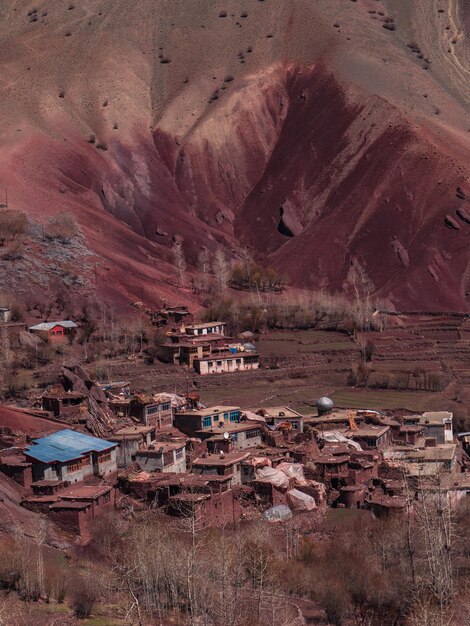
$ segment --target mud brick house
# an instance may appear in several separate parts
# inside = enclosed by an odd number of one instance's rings
[[[324,453],[316,456],[313,460],[315,469],[313,473],[313,477],[318,479],[322,482],[328,482],[336,489],[345,484],[349,476],[349,466],[350,456],[346,454],[340,454],[336,455]]]
[[[139,466],[146,471],[152,472],[175,473],[182,473],[186,472],[186,451],[185,442],[170,442],[156,441],[151,447],[137,451],[135,455],[135,459]]]
[[[197,437],[207,442],[209,450],[220,450],[245,449],[259,445],[262,441],[262,429],[259,423],[242,419],[242,413],[239,407],[233,406],[217,406],[202,409],[177,412],[174,421],[176,428],[190,437]]]
[[[82,393],[71,391],[66,391],[62,388],[55,388],[44,393],[41,399],[42,407],[43,410],[52,412],[55,417],[62,417],[80,412],[80,407],[83,406],[84,410],[87,410],[86,400],[87,400],[86,396]]]
[[[166,399],[141,394],[133,396],[130,400],[129,409],[129,415],[138,419],[142,423],[147,426],[156,426],[158,429],[169,428],[173,425],[173,410],[170,398]]]
[[[26,460],[26,458],[16,450],[6,450],[0,454],[0,471],[12,479],[23,487],[29,489],[33,481],[32,474],[32,463]]]
[[[376,517],[381,517],[400,516],[406,513],[407,509],[407,497],[395,495],[393,496],[379,492],[368,495],[364,502],[364,508],[372,511]]]
[[[56,343],[64,342],[68,340],[72,341],[76,334],[78,327],[76,323],[69,320],[63,321],[45,322],[32,326],[28,328],[29,332],[33,333],[46,340]]]
[[[70,487],[65,487],[61,482],[59,486],[53,485],[54,481],[39,481],[33,485],[34,495],[26,498],[22,501],[22,506],[31,510],[44,513],[61,528],[72,535],[78,535],[80,544],[86,544],[90,539],[90,523],[96,518],[113,509],[115,505],[115,489],[109,484],[83,485],[78,484]]]
[[[234,452],[226,454],[208,454],[193,461],[192,470],[194,474],[205,476],[212,474],[223,477],[230,477],[230,486],[241,485],[241,463],[250,455],[247,453]]]
[[[184,475],[173,475],[163,482],[158,483],[155,496],[155,501],[163,505],[168,513],[173,516],[193,519],[195,523],[203,527],[214,527],[237,522],[240,518],[241,508],[238,500],[234,498],[234,493],[230,486],[230,476],[219,476],[213,475],[201,476],[188,474]]]
[[[170,324],[179,324],[192,317],[191,313],[186,305],[177,305],[175,306],[165,306],[161,309],[153,314],[152,319],[152,323],[157,326],[164,326]]]
[[[304,433],[304,420],[303,416],[291,408],[284,406],[280,407],[261,407],[253,410],[253,412],[260,416],[264,417],[267,425],[277,427],[283,424],[288,424],[293,433]]]
[[[211,354],[213,355],[203,358],[194,359],[194,369],[198,374],[203,375],[226,373],[231,373],[241,371],[255,370],[259,368],[259,358],[258,354],[254,353],[239,352],[235,353],[228,351],[227,353]]]
[[[78,483],[94,476],[114,481],[117,475],[116,449],[117,443],[101,439],[68,429],[64,429],[42,438],[33,440],[32,444],[24,450],[25,457],[32,465],[33,482],[44,480],[66,481],[70,483]]]

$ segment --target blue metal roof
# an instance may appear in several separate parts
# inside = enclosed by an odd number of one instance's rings
[[[98,438],[68,429],[66,429],[33,441],[35,442],[25,450],[25,454],[30,457],[44,463],[65,462],[77,459],[89,452],[100,452],[114,447],[118,444],[102,439]]]

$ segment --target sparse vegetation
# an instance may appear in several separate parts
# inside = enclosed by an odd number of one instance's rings
[[[44,236],[48,239],[52,240],[56,239],[66,244],[79,233],[79,227],[74,217],[70,213],[63,211],[50,218],[44,228]]]
[[[28,222],[26,214],[23,212],[12,209],[0,209],[0,246],[4,246],[6,241],[11,241],[20,236],[26,233]]]

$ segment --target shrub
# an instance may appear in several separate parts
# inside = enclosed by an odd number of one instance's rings
[[[12,240],[21,235],[26,233],[28,222],[26,214],[23,212],[12,209],[2,209],[0,212],[0,245],[3,246],[7,240]]]
[[[96,595],[95,591],[91,585],[81,582],[83,583],[78,583],[73,593],[71,604],[75,615],[78,619],[84,619],[90,617],[96,600]]]
[[[57,239],[64,243],[69,243],[71,239],[79,233],[79,228],[74,218],[70,213],[63,211],[50,218],[44,229],[44,234],[47,239]]]

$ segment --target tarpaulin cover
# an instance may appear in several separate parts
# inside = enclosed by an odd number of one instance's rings
[[[353,446],[356,450],[361,451],[362,449],[360,444],[347,437],[338,431],[328,431],[319,436],[324,440],[330,443],[346,443],[349,445]]]
[[[280,522],[288,520],[292,517],[292,513],[290,509],[287,505],[281,504],[272,507],[264,512],[263,517],[266,521],[275,522]]]
[[[309,511],[314,510],[317,506],[315,501],[313,497],[300,491],[296,489],[291,490],[287,491],[287,495],[288,501],[293,510],[300,511]]]
[[[303,465],[298,463],[296,464],[283,462],[278,465],[276,469],[281,470],[289,478],[294,478],[295,484],[297,486],[305,486],[308,484],[304,476],[304,472]]]
[[[255,474],[256,480],[267,482],[273,485],[278,488],[283,489],[287,489],[289,486],[289,480],[285,473],[280,470],[269,467],[263,467],[255,469]]]
[[[256,468],[257,466],[258,468],[265,467],[271,467],[272,463],[270,459],[266,457],[252,457],[251,461],[252,465]]]

